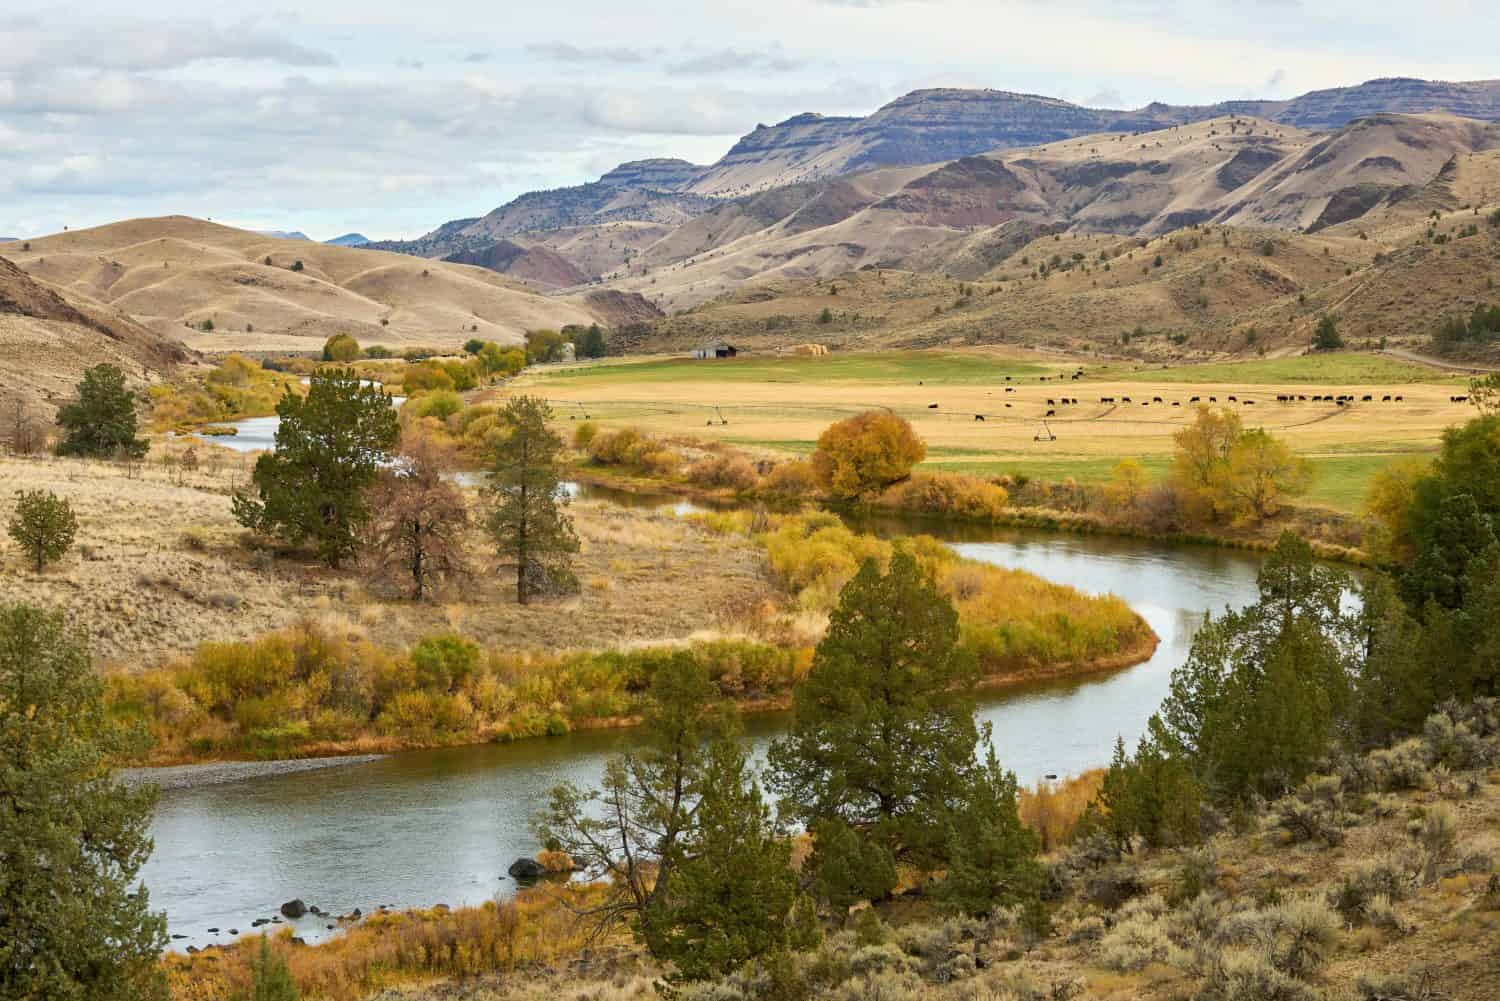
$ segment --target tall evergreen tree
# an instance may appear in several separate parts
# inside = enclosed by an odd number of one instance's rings
[[[641,745],[635,750],[607,761],[600,788],[586,791],[566,782],[552,789],[548,806],[532,822],[541,843],[568,853],[589,878],[608,881],[609,889],[603,900],[584,914],[598,934],[628,921],[644,936],[646,915],[671,894],[683,856],[681,843],[692,831],[705,765],[705,745],[723,734],[726,722],[706,670],[684,651],[665,660],[651,680],[649,704],[644,714]]]
[[[492,506],[485,523],[500,556],[515,567],[517,601],[525,605],[533,595],[571,587],[577,582],[571,570],[571,559],[580,547],[566,511],[567,497],[560,484],[563,439],[546,426],[552,415],[547,402],[536,397],[519,396],[510,400],[501,414],[503,433],[491,451],[488,494]]]
[[[676,965],[676,979],[699,980],[728,974],[745,963],[774,952],[803,944],[792,941],[789,919],[796,897],[796,875],[790,865],[790,844],[774,824],[758,784],[753,779],[745,746],[731,735],[715,740],[705,752],[692,828],[680,842],[680,857],[671,885],[655,907],[647,912],[644,928],[653,954]]]
[[[147,829],[155,800],[155,789],[127,790],[111,780],[111,760],[140,746],[136,732],[122,730],[106,713],[102,680],[92,669],[84,649],[66,630],[62,616],[23,606],[0,606],[0,997],[22,1001],[133,1001],[166,997],[157,961],[166,940],[164,915],[150,912],[147,892],[136,878],[152,847]]]
[[[1024,906],[1038,901],[1046,873],[1036,857],[1040,847],[1040,837],[1021,822],[1017,804],[1017,781],[1014,774],[1001,769],[991,744],[984,765],[977,770],[967,792],[953,812],[948,838],[948,869],[946,877],[934,887],[934,896],[945,906],[976,916],[988,914],[997,907]]]
[[[255,530],[276,533],[296,546],[312,539],[321,558],[334,567],[356,553],[359,532],[371,517],[366,494],[399,437],[399,421],[389,396],[379,386],[363,384],[354,369],[327,367],[314,371],[306,397],[288,392],[277,404],[276,451],[259,457],[252,476],[260,498],[237,493],[233,508],[238,521]]]
[[[787,814],[809,829],[837,832],[842,824],[878,848],[890,862],[932,867],[946,860],[949,808],[969,788],[978,736],[971,702],[961,691],[975,680],[974,662],[958,647],[958,614],[909,552],[898,549],[884,574],[874,560],[867,560],[843,591],[807,678],[794,692],[795,719],[790,734],[770,748],[770,782]],[[854,845],[845,837],[819,840],[813,856],[814,869],[851,867],[831,852]],[[890,878],[875,896],[885,896],[895,886],[893,865]]]
[[[135,458],[145,455],[149,443],[136,438],[137,424],[134,392],[126,388],[123,372],[116,365],[104,363],[86,370],[78,388],[79,400],[58,409],[57,422],[65,432],[56,449],[58,455],[109,458],[118,455]]]
[[[1318,565],[1307,542],[1287,531],[1259,575],[1260,601],[1206,623],[1196,635],[1187,661],[1173,672],[1170,692],[1153,724],[1167,753],[1184,753],[1211,794],[1233,800],[1253,793],[1278,794],[1302,778],[1329,747],[1349,706],[1354,623],[1341,609],[1340,596],[1351,583],[1343,573]]]

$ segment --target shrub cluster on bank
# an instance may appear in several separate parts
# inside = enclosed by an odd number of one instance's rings
[[[783,696],[806,666],[807,655],[750,640],[730,638],[626,651],[538,654],[486,651],[454,633],[429,636],[404,651],[389,651],[306,624],[247,642],[203,643],[191,657],[143,674],[113,674],[109,679],[110,711],[127,719],[144,719],[153,734],[157,759],[177,759],[217,754],[283,756],[342,746],[400,748],[560,735],[577,728],[635,717],[654,674],[669,660],[684,657],[701,665],[726,697],[751,700]]]
[[[963,558],[933,536],[912,536],[904,542],[958,610],[962,645],[976,657],[982,673],[991,680],[1056,665],[1084,666],[1141,650],[1150,637],[1149,627],[1116,595],[1093,596],[1029,573]],[[736,512],[700,516],[714,531],[747,533],[765,548],[772,572],[803,609],[821,613],[833,608],[841,591],[867,557],[887,564],[897,544],[873,535],[854,532],[835,515],[824,512],[758,516],[754,513]]]

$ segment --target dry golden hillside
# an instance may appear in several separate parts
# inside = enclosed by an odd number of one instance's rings
[[[0,438],[9,434],[18,402],[23,412],[38,420],[49,420],[55,407],[70,397],[85,367],[106,362],[118,365],[132,382],[145,383],[169,373],[189,356],[182,346],[80,295],[64,296],[34,280],[5,258],[0,257],[0,403],[8,426],[0,428]]]
[[[29,275],[65,292],[81,294],[126,313],[152,329],[203,350],[311,350],[334,332],[350,332],[363,343],[450,346],[475,335],[503,343],[518,343],[527,329],[593,323],[596,317],[583,306],[534,293],[515,281],[479,267],[428,261],[399,254],[275,238],[177,216],[130,221],[0,246],[0,253],[10,257]]]

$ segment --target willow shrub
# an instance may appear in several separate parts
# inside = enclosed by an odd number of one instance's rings
[[[302,392],[298,376],[265,369],[261,364],[238,355],[230,355],[206,375],[202,383],[187,381],[155,384],[149,390],[151,426],[157,430],[273,414],[280,398],[287,391]]]
[[[154,672],[110,677],[109,700],[115,714],[145,720],[155,737],[157,758],[178,758],[212,753],[287,754],[345,742],[395,747],[424,746],[564,734],[579,726],[638,715],[654,674],[671,657],[692,657],[729,697],[752,700],[783,696],[807,668],[807,653],[736,638],[624,651],[523,654],[482,650],[464,638],[448,633],[426,637],[405,651],[394,652],[343,638],[306,623],[247,642],[202,644],[191,656]]]
[[[907,540],[921,563],[958,608],[963,643],[975,653],[985,674],[996,676],[1047,665],[1099,661],[1139,644],[1148,635],[1147,625],[1118,596],[1092,596],[1026,572],[962,558],[931,536],[913,536]],[[886,563],[892,549],[891,541],[853,531],[834,515],[818,512],[771,517],[769,529],[755,536],[765,548],[774,576],[805,610],[826,612],[835,605],[840,591],[867,557]],[[703,523],[715,531],[751,531],[749,518],[710,514]]]

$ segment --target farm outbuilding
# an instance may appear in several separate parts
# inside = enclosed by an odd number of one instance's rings
[[[722,340],[701,345],[692,351],[692,357],[696,359],[735,358],[739,352],[735,347]]]

